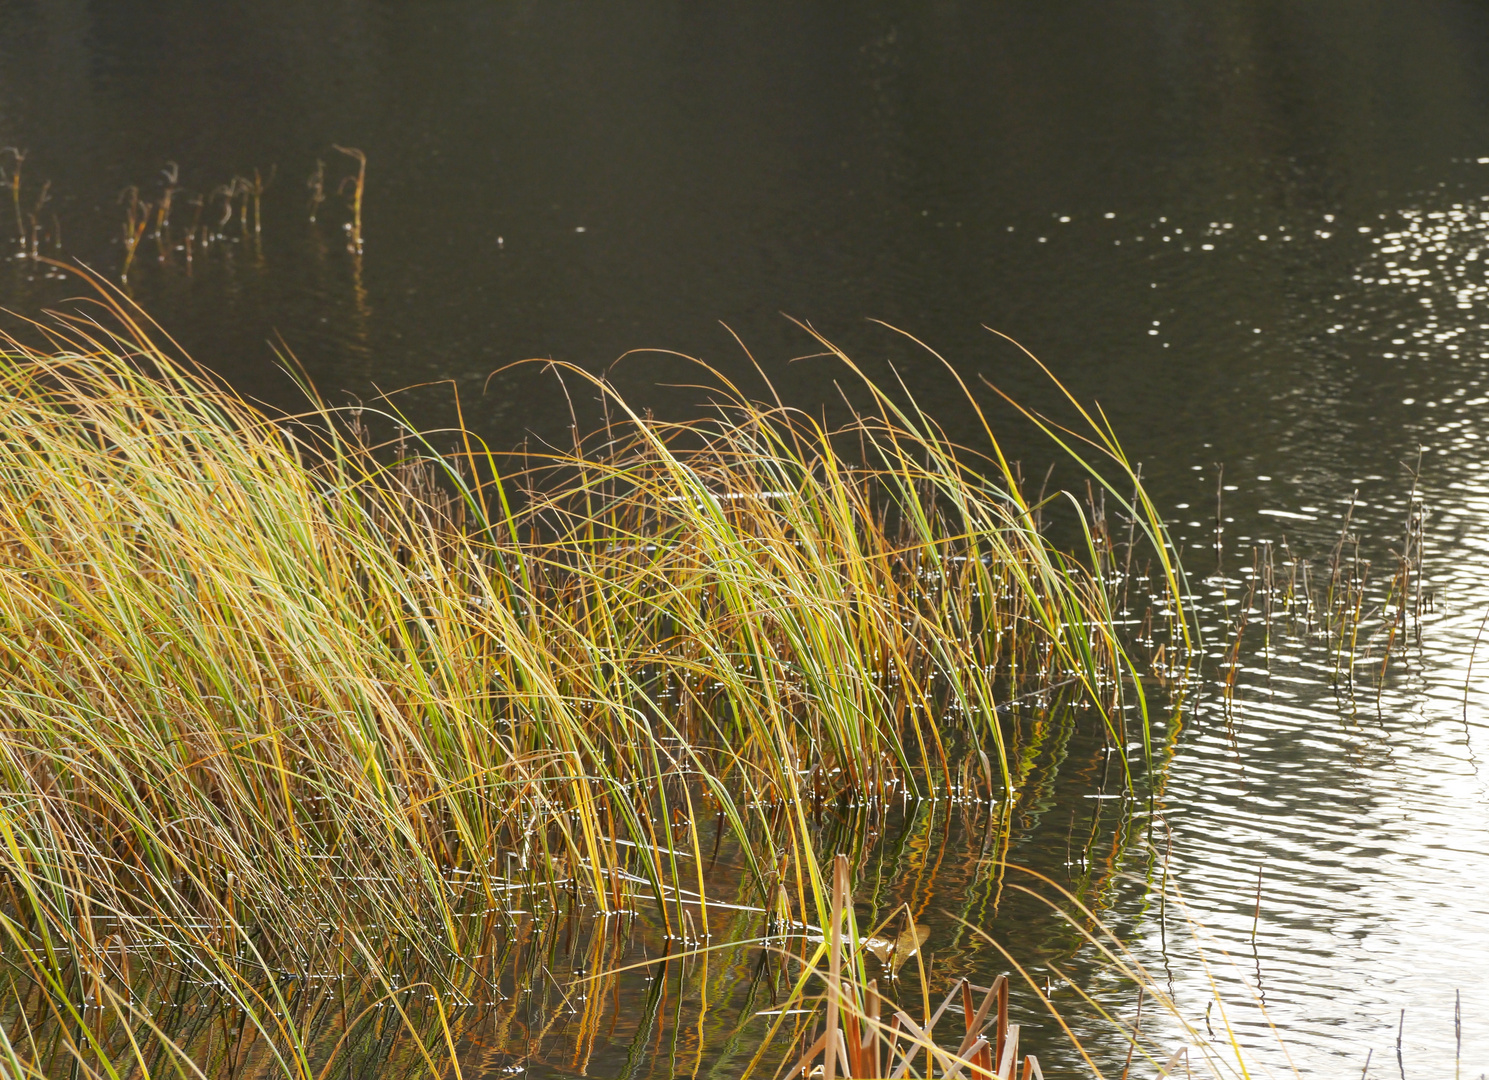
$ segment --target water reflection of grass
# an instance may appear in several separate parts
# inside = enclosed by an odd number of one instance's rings
[[[647,918],[669,948],[827,919],[830,898],[816,860],[823,823],[845,814],[879,829],[891,804],[932,793],[1005,806],[1030,776],[1027,758],[1005,740],[1013,715],[1055,688],[1121,745],[1148,738],[1147,711],[1117,629],[1118,558],[1099,521],[1080,561],[1051,546],[994,441],[981,456],[951,446],[929,418],[863,382],[874,411],[833,432],[778,404],[756,405],[724,386],[708,419],[678,426],[635,413],[601,381],[614,421],[572,451],[498,458],[461,431],[445,456],[413,432],[374,448],[356,411],[271,419],[150,343],[134,311],[117,307],[118,335],[81,320],[53,328],[48,349],[9,348],[0,362],[0,534],[1,798],[7,1068],[17,1072],[354,1075],[373,1062],[458,1071],[463,1039],[532,1047],[577,1015],[581,1049],[602,1023],[603,985],[577,993],[552,973],[560,941],[590,941],[590,967],[613,964],[607,935]],[[1142,497],[1133,516],[1170,583],[1161,524]]]

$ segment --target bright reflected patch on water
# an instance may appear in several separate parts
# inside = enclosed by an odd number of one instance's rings
[[[1348,363],[1335,363],[1321,384],[1281,398],[1282,416],[1308,430],[1339,423],[1340,439],[1290,443],[1293,476],[1268,494],[1269,506],[1241,500],[1257,532],[1320,564],[1342,531],[1373,566],[1372,606],[1384,606],[1411,507],[1412,476],[1425,521],[1421,619],[1391,641],[1391,619],[1380,614],[1359,642],[1353,688],[1328,650],[1275,635],[1264,644],[1255,623],[1229,708],[1216,694],[1201,703],[1183,736],[1163,789],[1173,833],[1171,869],[1212,946],[1230,959],[1214,967],[1223,996],[1265,1004],[1236,1023],[1278,1070],[1287,1066],[1265,1023],[1284,1031],[1292,1061],[1304,1074],[1343,1075],[1374,1051],[1371,1075],[1394,1075],[1398,1027],[1406,1068],[1451,1068],[1457,1049],[1454,996],[1462,994],[1464,1068],[1489,1060],[1489,888],[1489,633],[1489,495],[1484,382],[1489,296],[1489,202],[1432,195],[1357,231],[1371,244],[1347,285],[1323,305],[1304,292],[1290,318],[1291,345],[1300,357],[1318,348],[1320,334],[1337,334],[1355,354],[1388,344],[1402,381],[1413,390],[1389,429],[1343,412],[1339,395],[1352,376]],[[1164,947],[1162,930],[1148,923],[1139,933],[1149,956],[1195,1002],[1211,994],[1191,949]],[[1374,439],[1395,452],[1395,480],[1384,483],[1365,467]],[[1371,496],[1355,500],[1347,530],[1337,506],[1354,489]],[[1231,566],[1252,562],[1246,544],[1231,544]],[[1214,539],[1190,528],[1190,551]],[[1333,471],[1333,501],[1320,498]]]

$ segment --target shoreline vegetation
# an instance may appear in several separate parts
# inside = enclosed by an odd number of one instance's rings
[[[758,912],[766,935],[841,924],[846,872],[823,847],[824,821],[851,820],[873,833],[894,808],[936,797],[999,815],[1017,799],[1026,768],[1008,740],[1021,715],[1059,707],[1110,739],[1127,771],[1152,762],[1157,711],[1149,656],[1181,666],[1191,633],[1182,580],[1159,517],[1105,422],[1082,409],[1079,433],[1031,416],[1067,451],[1090,451],[1088,498],[1029,499],[992,433],[978,451],[952,445],[914,404],[879,388],[823,340],[873,407],[832,432],[777,400],[753,401],[713,373],[713,405],[693,423],[665,423],[633,409],[602,379],[567,368],[605,401],[608,423],[570,450],[495,454],[467,431],[418,434],[392,408],[339,409],[316,397],[302,416],[268,416],[172,351],[139,311],[101,284],[98,311],[37,324],[47,343],[0,348],[0,850],[0,1070],[15,1076],[234,1076],[245,1037],[257,1045],[254,1073],[320,1080],[368,1067],[344,1048],[375,1004],[396,1010],[414,1069],[459,1076],[457,1006],[521,991],[506,965],[535,911],[616,919],[646,907],[678,949],[709,950],[722,909]],[[188,983],[231,1004],[179,1037],[163,1020]],[[1057,503],[1085,537],[1079,555],[1056,549],[1041,525]],[[341,1038],[323,1038],[305,1017],[335,1005]],[[392,425],[397,437],[376,445],[368,430]],[[414,1016],[410,987],[430,1005]]]

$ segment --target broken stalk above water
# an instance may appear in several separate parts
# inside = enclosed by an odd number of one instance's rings
[[[30,224],[29,235],[29,253],[33,266],[39,259],[39,240],[42,228],[39,221],[39,216],[42,210],[49,200],[50,180],[44,183],[33,208],[28,216]]]
[[[150,221],[152,207],[150,203],[141,201],[139,197],[138,188],[133,184],[121,191],[118,201],[126,205],[126,217],[123,235],[125,258],[121,271],[121,280],[127,282],[128,274],[136,253],[138,243]]]
[[[316,223],[318,208],[325,200],[324,182],[325,176],[325,161],[317,158],[315,170],[307,180],[307,188],[310,192],[309,205],[309,222]]]
[[[338,188],[339,193],[344,193],[350,184],[352,190],[351,205],[354,220],[347,226],[348,236],[348,250],[355,254],[361,254],[363,249],[362,236],[362,203],[365,185],[366,163],[366,155],[360,149],[333,144],[333,149],[356,160],[360,166],[356,176],[344,178]]]
[[[11,192],[14,209],[18,241],[24,247],[27,235],[20,204],[22,176],[22,168],[28,152],[19,148],[13,146],[0,148],[0,154],[10,154],[14,160],[14,170],[10,179]]]

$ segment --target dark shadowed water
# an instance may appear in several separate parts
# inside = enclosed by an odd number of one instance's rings
[[[1445,1075],[1455,1059],[1454,992],[1462,992],[1464,1075],[1489,1064],[1489,655],[1470,661],[1489,593],[1489,7],[1455,0],[1132,0],[594,5],[518,2],[0,0],[0,145],[23,146],[22,225],[46,179],[51,200],[37,213],[39,249],[119,277],[127,184],[158,202],[165,162],[179,165],[172,246],[140,239],[128,289],[196,357],[268,402],[295,401],[269,342],[283,341],[327,394],[342,398],[430,382],[400,399],[420,425],[448,421],[454,384],[471,424],[498,444],[564,435],[570,405],[550,373],[503,365],[538,356],[614,371],[638,403],[677,412],[697,400],[696,371],[649,348],[698,356],[760,393],[738,335],[790,404],[833,409],[841,370],[819,358],[803,319],[881,375],[892,361],[925,407],[970,441],[971,417],[942,367],[873,318],[915,334],[972,381],[982,375],[1034,405],[1055,400],[1041,373],[990,326],[1035,351],[1084,400],[1099,400],[1175,524],[1214,626],[1243,589],[1253,543],[1285,538],[1298,556],[1326,556],[1357,491],[1351,526],[1381,567],[1401,535],[1419,454],[1432,610],[1380,689],[1333,689],[1327,652],[1280,633],[1245,655],[1233,708],[1202,700],[1177,732],[1160,787],[1170,874],[1207,936],[1210,977],[1144,883],[1155,875],[1147,806],[1115,799],[1099,738],[1045,731],[1014,823],[1008,859],[1066,876],[1201,1018],[1214,980],[1232,1004],[1257,996],[1305,1075],[1376,1076],[1406,1073]],[[518,1047],[513,1026],[470,1048],[472,1075],[494,1074],[515,1048],[545,1075],[730,1076],[753,1051],[747,958],[706,970],[626,983],[613,1016]],[[984,923],[1041,972],[1075,952],[1074,942],[992,881],[977,822],[928,807],[884,855],[884,900],[909,899],[934,927],[926,955],[943,975],[1001,970],[1001,960],[957,933],[950,911]],[[188,196],[274,166],[257,237],[229,221],[223,239],[185,259]],[[0,304],[27,315],[78,291],[22,257],[0,266]],[[354,168],[333,142],[367,153],[363,255],[348,254],[336,182]],[[1232,1023],[1275,1072],[1288,1067],[1259,1014],[1241,1007]],[[324,158],[329,198],[310,225],[305,182]],[[1013,425],[1009,443],[1040,472],[1053,455]],[[1217,578],[1213,534],[1218,487],[1228,548]],[[1103,1069],[1120,1074],[1123,1049],[1093,1033]],[[1034,1036],[1049,1061],[1067,1060],[1049,1022]],[[698,1018],[699,985],[721,1006],[707,1025]],[[0,236],[15,230],[9,192],[0,192]]]

